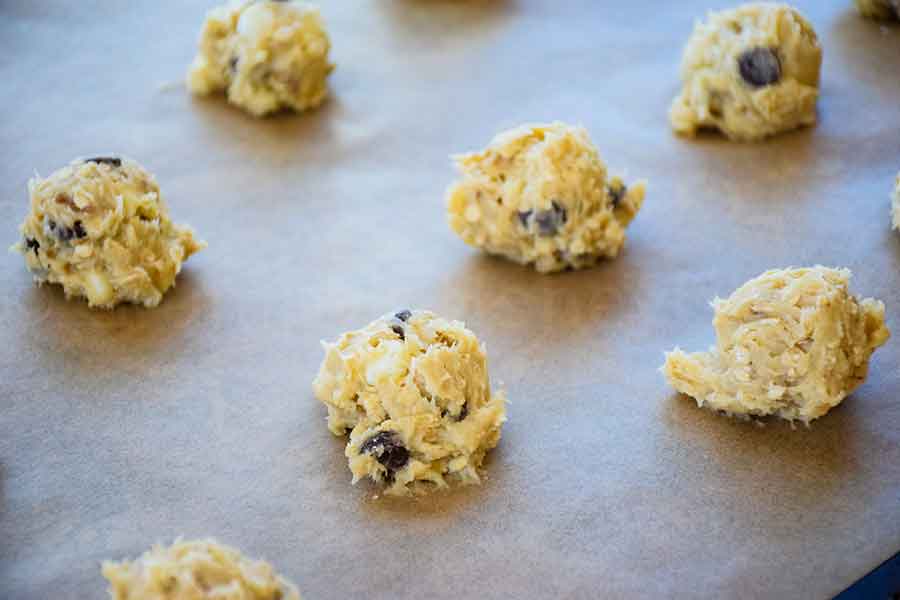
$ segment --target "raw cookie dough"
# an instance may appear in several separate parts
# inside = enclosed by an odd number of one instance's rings
[[[895,185],[895,189],[892,196],[892,221],[894,229],[900,230],[900,173],[897,174]]]
[[[200,38],[199,51],[190,68],[187,81],[189,88],[194,94],[203,95],[224,91],[229,101],[258,117],[285,108],[301,111],[318,106],[327,96],[326,78],[334,67],[328,60],[330,42],[317,8],[298,1],[244,0],[217,7],[208,13]]]
[[[717,128],[733,140],[750,141],[815,123],[822,51],[812,26],[802,15],[788,5],[771,3],[749,3],[732,10],[710,13],[706,22],[698,22],[685,50],[681,65],[682,91],[672,102],[669,117],[676,133],[693,136],[699,128]]]
[[[525,265],[532,264],[541,273],[593,266],[601,259],[615,257],[624,244],[626,227],[633,219],[643,203],[646,183],[638,180],[627,188],[620,177],[608,177],[606,168],[585,129],[556,122],[549,124],[527,125],[499,134],[484,151],[453,157],[463,178],[447,190],[448,224],[466,243]]]
[[[133,160],[111,157],[99,157],[73,162],[45,179],[34,178],[29,183],[31,209],[20,229],[23,239],[11,248],[22,254],[36,281],[62,284],[66,297],[85,297],[91,307],[111,308],[121,302],[130,302],[150,307],[158,305],[166,291],[173,286],[184,260],[207,245],[197,240],[191,228],[172,223],[154,177]]]
[[[388,486],[387,493],[398,494],[420,491],[428,487],[425,483],[443,487],[452,482],[479,483],[478,471],[486,452],[497,445],[505,417],[505,394],[491,391],[484,346],[461,322],[443,319],[427,311],[404,310],[380,318],[361,330],[344,333],[336,343],[323,343],[325,356],[313,385],[315,396],[328,407],[328,427],[336,435],[351,434],[345,451],[355,483],[366,475]]]
[[[157,545],[133,562],[127,561],[119,562],[105,561],[102,566],[102,574],[110,582],[109,593],[112,600],[300,600],[300,595],[295,585],[275,573],[271,565],[261,560],[248,560],[235,549],[219,544],[214,540],[177,541],[168,548]]]
[[[687,354],[677,348],[666,355],[663,371],[670,384],[680,392],[694,397],[698,405],[736,415],[776,415],[786,419],[808,422],[824,414],[860,386],[866,378],[869,359],[874,350],[885,343],[890,334],[885,325],[883,302],[871,299],[859,299],[848,292],[849,270],[818,267],[768,271],[741,286],[726,300],[717,298],[712,302],[717,343],[710,351]]]
[[[900,19],[900,0],[855,0],[857,8],[863,16],[881,19]]]

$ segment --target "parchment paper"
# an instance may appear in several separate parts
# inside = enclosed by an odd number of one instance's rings
[[[819,126],[757,144],[732,144],[712,134],[691,142],[671,136],[665,113],[678,88],[677,63],[694,19],[721,1],[353,0],[321,2],[334,47],[333,99],[315,113],[256,121],[218,99],[192,100],[178,83],[192,57],[207,1],[84,2],[5,0],[0,3],[1,239],[12,245],[27,207],[26,180],[36,171],[45,176],[75,157],[113,152],[135,157],[156,174],[176,219],[193,224],[210,248],[193,258],[160,308],[94,312],[52,287],[35,288],[17,255],[2,259],[0,310],[0,598],[104,598],[100,559],[135,557],[156,541],[211,536],[272,562],[310,598],[825,598],[840,591],[900,549],[900,235],[889,231],[888,193],[900,163],[900,29],[860,19],[847,1],[797,0],[820,34],[825,54]],[[371,485],[351,486],[341,439],[331,436],[309,386],[322,356],[318,341],[364,325],[386,310],[423,307],[466,322],[488,345],[491,374],[509,390],[509,418],[482,485],[413,501],[380,497]],[[759,427],[709,413],[673,393],[657,371],[668,348],[703,349],[713,342],[708,302],[768,268],[817,264],[851,267],[855,292],[884,299],[895,338],[874,354],[869,381],[844,404],[806,429],[774,421]],[[625,254],[590,271],[545,276],[469,249],[448,230],[443,215],[443,191],[454,176],[447,154],[483,147],[497,131],[529,121],[554,119],[586,125],[612,170],[651,180],[646,205],[632,225]]]

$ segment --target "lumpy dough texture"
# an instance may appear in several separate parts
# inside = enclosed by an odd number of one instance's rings
[[[441,488],[452,482],[475,483],[479,481],[478,470],[487,451],[497,445],[505,417],[505,397],[502,392],[492,393],[484,347],[462,323],[443,319],[429,312],[404,310],[380,318],[361,330],[344,333],[336,343],[323,343],[325,356],[313,386],[315,396],[328,407],[328,426],[335,435],[344,435],[350,430],[350,438],[345,451],[355,482],[367,476],[388,486],[388,493],[400,494],[425,490],[429,483]]]
[[[177,540],[171,547],[155,546],[136,560],[119,562],[105,561],[102,566],[102,574],[110,582],[109,593],[112,600],[300,600],[300,595],[295,585],[275,573],[271,565],[263,561],[247,559],[235,549],[219,544],[213,540],[191,541]]]
[[[880,19],[900,19],[900,0],[855,0],[857,8],[863,16]]]
[[[626,187],[621,178],[608,176],[606,167],[584,129],[557,122],[544,125],[527,125],[499,134],[484,151],[454,157],[462,178],[448,189],[447,200],[449,225],[466,243],[523,264],[531,264],[540,272],[554,272],[569,268],[582,268],[592,266],[601,259],[615,257],[625,243],[625,230],[643,204],[646,184],[642,180]]]
[[[894,229],[900,230],[900,173],[898,173],[895,183],[895,188],[892,197],[892,221]]]
[[[815,123],[822,52],[812,25],[794,9],[784,4],[764,3],[749,3],[732,10],[710,13],[706,22],[697,23],[684,52],[681,69],[683,89],[673,102],[670,111],[670,122],[677,133],[693,136],[699,128],[717,128],[733,140],[754,140]]]
[[[91,307],[111,308],[123,301],[151,307],[158,305],[166,291],[172,287],[184,261],[191,255],[205,247],[205,243],[196,239],[192,229],[172,222],[154,177],[133,160],[111,157],[99,157],[75,161],[44,179],[36,178],[29,181],[30,211],[20,229],[23,239],[12,248],[22,254],[36,281],[62,284],[66,297],[85,297]]]
[[[849,270],[816,267],[769,271],[741,286],[727,300],[717,299],[713,302],[717,345],[709,351],[689,354],[677,349],[667,354],[663,370],[670,383],[680,392],[694,397],[699,405],[737,415],[776,415],[786,419],[808,422],[824,414],[860,386],[866,378],[869,359],[874,350],[885,343],[890,334],[885,325],[883,303],[872,299],[860,300],[848,292]]]
[[[214,9],[208,13],[201,35],[198,54],[191,66],[188,77],[188,86],[193,93],[203,95],[224,91],[229,101],[256,116],[261,116],[285,108],[301,111],[318,106],[327,96],[327,77],[334,67],[328,60],[330,42],[317,9],[304,3],[291,1],[260,0],[235,2]]]

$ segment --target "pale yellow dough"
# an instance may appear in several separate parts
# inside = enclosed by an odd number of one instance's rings
[[[334,68],[328,59],[330,41],[317,8],[299,1],[243,0],[217,7],[208,13],[201,34],[198,53],[190,68],[187,80],[189,89],[195,94],[206,95],[224,91],[229,101],[256,116],[261,116],[286,108],[301,111],[318,106],[327,96],[327,77]]]
[[[484,151],[454,156],[461,178],[447,192],[447,214],[450,227],[468,244],[535,268],[542,273],[592,266],[602,259],[616,257],[625,242],[625,230],[643,204],[646,184],[641,180],[626,187],[621,178],[608,176],[606,167],[584,128],[555,123],[527,125],[499,134]]]
[[[900,0],[854,0],[858,9],[863,16],[880,19],[900,19]]]
[[[900,173],[898,173],[895,183],[895,188],[892,197],[892,207],[891,211],[892,215],[892,223],[894,229],[900,230]]]
[[[112,600],[300,600],[300,594],[294,584],[275,573],[271,565],[263,561],[247,559],[235,549],[218,543],[214,540],[183,541],[177,540],[171,547],[156,545],[136,560],[119,562],[105,561],[102,566],[102,574],[110,582],[109,593]]]
[[[716,128],[733,140],[751,141],[815,123],[822,52],[813,26],[796,10],[786,4],[766,3],[748,3],[731,10],[709,13],[706,21],[697,23],[685,49],[681,67],[682,91],[673,101],[669,114],[672,127],[677,133],[692,136],[701,128]]]
[[[698,405],[736,415],[776,415],[786,419],[808,422],[826,413],[862,384],[866,377],[870,355],[888,340],[890,334],[884,323],[884,303],[871,299],[859,299],[848,292],[849,270],[818,267],[769,271],[741,286],[727,300],[717,299],[712,302],[717,343],[710,351],[687,354],[677,348],[666,355],[663,371],[670,384],[680,392],[694,397]]]
[[[173,286],[183,263],[188,257],[207,245],[196,238],[192,229],[172,222],[155,179],[136,162],[125,158],[102,157],[75,161],[44,179],[34,178],[29,183],[31,209],[20,228],[23,239],[11,248],[23,254],[27,266],[38,283],[50,282],[62,285],[67,297],[85,297],[91,307],[111,308],[124,301],[151,307],[158,305],[166,291]]]
[[[463,323],[444,319],[429,312],[416,310],[385,315],[363,329],[343,334],[336,343],[323,343],[325,356],[313,385],[315,396],[328,407],[328,427],[336,435],[351,435],[345,451],[355,483],[366,476],[386,485],[388,493],[402,494],[446,486],[454,481],[464,484],[480,482],[479,468],[487,451],[498,445],[505,416],[505,394],[491,390],[484,347]]]

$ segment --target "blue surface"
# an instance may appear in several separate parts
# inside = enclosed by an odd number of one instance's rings
[[[883,563],[852,586],[835,597],[835,600],[900,600],[900,552]]]

